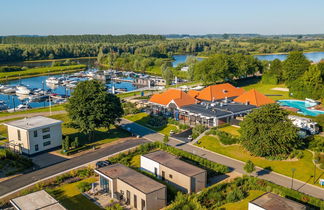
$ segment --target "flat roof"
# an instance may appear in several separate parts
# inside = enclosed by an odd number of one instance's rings
[[[4,125],[11,126],[27,130],[45,126],[46,126],[63,123],[62,122],[62,121],[54,119],[41,116],[33,116],[35,117],[26,118],[18,120],[5,123],[4,124]]]
[[[187,176],[191,176],[205,172],[205,170],[181,160],[177,157],[164,151],[160,150],[154,152],[143,155],[145,157],[161,164],[171,169]]]
[[[146,194],[153,192],[160,189],[165,188],[165,185],[162,184],[138,172],[121,164],[117,163],[112,165],[106,166],[98,169],[96,170],[103,174],[112,179],[119,179],[123,181],[133,187],[137,189]]]
[[[181,107],[181,110],[187,111],[191,113],[198,114],[208,117],[215,117],[219,118],[224,116],[231,115],[242,112],[248,111],[257,107],[253,105],[248,105],[232,102],[225,104],[220,105],[220,102],[214,103],[210,103],[204,102],[201,104],[194,104]]]
[[[254,204],[267,210],[273,210],[271,209],[282,210],[302,210],[306,209],[306,206],[304,205],[294,201],[280,196],[272,193],[266,193],[262,195],[251,201],[249,202]]]
[[[65,208],[56,200],[44,190],[34,192],[26,195],[15,198],[9,201],[11,202],[11,203],[16,209],[27,210],[43,209],[50,210],[65,210]]]

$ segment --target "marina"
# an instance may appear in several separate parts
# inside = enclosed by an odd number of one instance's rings
[[[79,82],[88,80],[97,79],[103,82],[106,86],[108,92],[115,94],[138,90],[144,90],[161,84],[165,84],[165,81],[159,77],[124,71],[110,70],[100,71],[96,69],[92,69],[82,72],[78,72],[71,74],[62,74],[43,76],[39,76],[28,78],[24,78],[8,81],[0,85],[0,111],[7,111],[11,112],[16,111],[49,106],[49,105],[65,103]]]

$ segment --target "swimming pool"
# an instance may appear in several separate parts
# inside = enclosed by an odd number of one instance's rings
[[[311,116],[316,116],[322,114],[324,114],[324,111],[314,110],[307,108],[310,106],[307,103],[307,102],[300,100],[278,100],[279,104],[279,105],[283,106],[287,106],[299,109],[298,113]]]

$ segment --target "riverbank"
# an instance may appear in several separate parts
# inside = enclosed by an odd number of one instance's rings
[[[45,75],[49,75],[61,73],[71,73],[84,70],[86,69],[86,65],[79,64],[81,65],[61,66],[50,67],[32,68],[21,71],[10,72],[6,72],[0,73],[0,82],[13,80],[23,78],[27,78],[37,76]]]

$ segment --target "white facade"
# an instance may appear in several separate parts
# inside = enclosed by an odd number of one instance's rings
[[[265,209],[255,204],[249,202],[248,205],[248,210],[265,210]]]
[[[140,161],[141,169],[143,170],[151,173],[157,175],[159,175],[159,163],[156,162],[143,156],[140,157]]]
[[[37,117],[37,119],[27,119],[6,123],[8,130],[8,134],[9,146],[13,149],[21,152],[27,155],[31,155],[54,148],[61,146],[62,140],[62,129],[61,127],[62,121],[52,119],[43,117]]]

